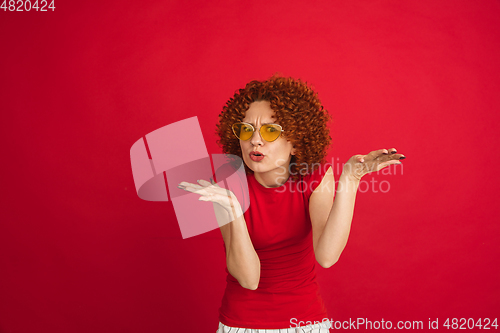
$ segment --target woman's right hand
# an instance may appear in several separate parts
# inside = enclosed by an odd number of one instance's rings
[[[210,201],[217,204],[225,210],[229,215],[230,222],[234,220],[238,217],[243,215],[242,209],[240,204],[237,198],[231,191],[221,187],[215,183],[211,183],[207,181],[203,180],[198,180],[198,184],[194,184],[186,182],[181,182],[178,186],[178,188],[194,193],[200,194],[200,198],[197,200],[204,201]]]

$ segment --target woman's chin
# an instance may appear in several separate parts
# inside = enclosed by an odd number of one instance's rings
[[[262,167],[258,165],[253,165],[252,163],[248,163],[246,164],[249,169],[253,171],[253,173],[260,173],[265,172]]]
[[[248,161],[250,162],[246,162],[247,167],[255,173],[264,173],[270,171],[271,169],[270,167],[266,166],[260,162]]]

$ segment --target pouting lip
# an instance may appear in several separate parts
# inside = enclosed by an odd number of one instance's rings
[[[257,151],[253,151],[249,153],[249,155],[253,156],[251,155],[257,155],[266,156],[262,153]]]

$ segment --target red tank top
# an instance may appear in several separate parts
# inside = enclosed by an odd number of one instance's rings
[[[313,248],[311,223],[309,215],[309,198],[322,179],[328,167],[322,165],[318,170],[295,181],[290,178],[284,185],[278,188],[264,188],[255,178],[253,174],[247,175],[250,200],[250,207],[244,214],[250,236],[261,263],[260,281],[257,290],[244,289],[239,283],[227,270],[227,284],[219,312],[219,321],[228,326],[257,329],[277,329],[290,327],[292,318],[297,318],[293,322],[304,321],[319,322],[328,317],[323,301],[319,293],[319,287],[316,279],[315,266],[316,261]]]

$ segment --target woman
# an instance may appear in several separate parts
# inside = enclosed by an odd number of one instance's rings
[[[250,207],[243,213],[239,202],[233,194],[215,184],[202,180],[198,184],[180,183],[179,188],[200,194],[200,200],[214,202],[219,215],[223,212],[232,222],[220,227],[226,250],[227,284],[220,311],[218,332],[257,332],[264,329],[268,332],[328,332],[329,322],[316,280],[315,261],[325,268],[331,267],[338,259],[346,244],[350,229],[356,193],[361,177],[370,172],[379,170],[392,164],[400,164],[405,157],[393,149],[381,149],[365,155],[354,155],[345,164],[334,199],[334,179],[332,168],[323,163],[330,140],[327,124],[329,116],[313,90],[301,81],[288,78],[274,77],[266,81],[252,81],[231,98],[221,112],[217,130],[224,153],[238,155],[243,159],[248,176]]]

